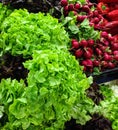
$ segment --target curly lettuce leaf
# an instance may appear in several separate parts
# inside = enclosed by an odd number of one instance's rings
[[[68,47],[69,39],[68,35],[62,26],[62,24],[58,22],[58,19],[54,18],[50,15],[48,14],[46,15],[40,12],[35,14],[31,13],[30,14],[27,10],[19,9],[20,10],[15,10],[6,18],[1,26],[1,29],[2,31],[0,35],[0,41],[1,43],[0,48],[2,51],[1,55],[2,54],[9,52],[10,53],[13,55],[18,55],[22,54],[24,57],[28,57],[32,55],[33,50],[38,50],[50,48],[50,49],[57,48],[62,48],[67,49]]]

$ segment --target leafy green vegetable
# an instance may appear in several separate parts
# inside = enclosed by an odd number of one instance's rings
[[[89,20],[87,19],[86,19],[82,22],[78,24],[76,18],[76,16],[72,13],[74,12],[70,12],[69,15],[70,16],[64,17],[62,15],[62,22],[65,27],[65,28],[68,33],[70,38],[74,38],[74,37],[80,41],[83,39],[86,39],[87,40],[91,38],[91,39],[96,40],[100,38],[100,32],[96,30],[95,31],[93,26],[92,28],[89,24]]]
[[[49,123],[50,121],[50,129],[54,129],[55,130],[61,128],[63,129],[64,123],[65,122],[71,119],[71,117],[78,119],[78,122],[82,124],[86,122],[86,121],[90,119],[89,115],[87,115],[87,110],[89,110],[88,108],[84,108],[85,103],[86,101],[87,106],[91,106],[92,108],[92,102],[87,98],[85,94],[85,90],[89,87],[90,84],[89,79],[86,78],[85,74],[83,74],[82,67],[78,65],[78,63],[75,58],[75,57],[70,55],[69,52],[65,52],[60,50],[56,50],[50,51],[52,50],[43,50],[41,51],[35,51],[33,55],[33,60],[27,61],[24,63],[25,67],[29,70],[28,79],[27,78],[29,86],[30,85],[29,87],[33,87],[37,86],[37,90],[36,92],[40,94],[39,100],[40,104],[40,109],[36,108],[41,111],[38,113],[42,113],[45,118],[41,119],[41,124],[38,125],[41,125],[44,121],[46,125],[48,121]],[[80,111],[84,111],[81,113],[80,115]],[[38,98],[37,96],[36,101],[36,103]],[[25,94],[28,95],[29,92]],[[45,126],[45,128],[48,127],[49,126]],[[75,115],[76,112],[76,117]],[[54,126],[51,125],[53,124]]]
[[[86,96],[86,92],[85,91],[90,85],[92,81],[91,77],[89,78],[88,79],[81,69],[84,69],[80,66],[79,66],[77,61],[74,56],[70,55],[71,54],[67,51],[59,50],[61,49],[53,50],[48,49],[46,50],[34,51],[33,55],[33,59],[25,62],[24,65],[29,71],[27,79],[28,86],[26,87],[20,97],[16,97],[10,105],[9,108],[8,119],[9,119],[8,123],[1,128],[3,130],[33,130],[31,129],[40,130],[63,130],[64,128],[64,123],[72,118],[77,119],[78,124],[79,123],[84,124],[91,118],[89,114],[93,109],[93,102]]]
[[[118,128],[118,97],[115,96],[113,91],[109,85],[101,85],[101,92],[104,96],[104,100],[100,102],[100,105],[96,106],[95,111],[96,112],[101,113],[99,114],[104,115],[104,117],[108,118],[112,123],[112,126],[113,130],[117,130]]]
[[[23,80],[22,79],[19,83],[17,80],[6,79],[2,79],[2,80],[0,84],[0,117],[1,119],[4,115],[4,112],[8,117],[9,113],[9,106],[13,103],[14,99],[19,98],[17,97],[21,97],[21,96],[24,91],[25,85]]]
[[[9,104],[13,102],[13,98],[14,99],[18,97],[20,97],[20,96],[24,90],[24,87],[25,85],[23,80],[20,81],[20,83],[16,80],[12,80],[8,78],[9,79],[2,79],[1,83],[0,84],[0,104],[5,104],[3,105]]]
[[[3,54],[7,52],[11,53],[12,55],[16,55],[23,54],[24,58],[25,57],[31,56],[33,50],[47,49],[48,48],[52,49],[56,47],[57,48],[64,48],[66,49],[68,45],[69,39],[68,35],[62,26],[62,24],[58,22],[58,19],[54,18],[50,15],[49,14],[45,15],[42,13],[35,13],[37,14],[30,13],[26,10],[18,9],[20,10],[15,10],[6,18],[1,26],[2,31],[0,35],[1,47],[0,45],[1,50],[3,50],[1,54]]]
[[[9,16],[12,11],[9,7],[10,6],[4,6],[1,2],[0,5],[0,26],[4,20],[5,18]],[[1,31],[1,26],[0,27],[0,33]]]
[[[94,31],[94,27],[92,27],[89,25],[89,21],[90,20],[86,19],[79,25],[79,29],[80,31],[78,33],[78,37],[80,37],[80,41],[82,39],[91,39],[89,38],[96,40],[100,38],[100,32],[95,30]]]
[[[5,107],[0,105],[0,118],[4,117],[3,116],[4,108]]]

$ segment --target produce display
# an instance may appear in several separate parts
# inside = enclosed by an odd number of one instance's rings
[[[109,0],[100,0],[96,1],[88,0],[55,0],[57,1],[49,0],[44,1],[32,0],[2,0],[0,4],[0,80],[0,129],[3,130],[75,130],[117,130],[118,128],[117,114],[118,98],[117,89],[105,84],[98,84],[94,82],[93,75],[97,75],[103,72],[117,68],[118,64],[118,29],[117,31],[118,23],[118,0],[111,1]]]
[[[111,25],[105,17],[107,14],[107,17],[113,18],[113,17],[117,18],[117,12],[116,10],[113,16],[113,10],[112,12],[108,12],[109,10],[108,6],[102,2],[98,3],[98,5],[89,2],[81,5],[80,3],[76,3],[72,4],[71,2],[63,3],[67,0],[62,0],[61,4],[63,8],[63,12],[64,18],[62,18],[62,21],[66,29],[69,33],[69,37],[71,38],[71,45],[72,45],[71,49],[70,49],[73,55],[75,55],[80,64],[84,66],[84,71],[88,73],[88,72],[91,73],[96,74],[103,71],[117,67],[118,63],[118,54],[117,56],[118,48],[118,42],[116,38],[113,34],[108,31],[109,30]]]

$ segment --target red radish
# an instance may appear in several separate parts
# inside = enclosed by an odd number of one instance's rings
[[[118,50],[116,50],[114,51],[113,52],[114,55],[118,55]]]
[[[73,15],[78,15],[78,12],[74,11],[71,11],[75,14]]]
[[[88,24],[92,27],[93,26],[95,26],[95,24],[91,22]]]
[[[63,7],[68,5],[68,1],[66,0],[61,0],[61,6],[63,6]]]
[[[93,17],[92,19],[91,17],[90,22],[95,24],[94,21]]]
[[[68,7],[69,11],[74,11],[74,5],[73,4],[69,4]]]
[[[113,43],[112,46],[112,50],[118,50],[118,43]]]
[[[80,58],[82,56],[83,52],[81,49],[79,49],[75,51],[75,54],[76,58]]]
[[[104,53],[104,57],[103,55],[105,61],[109,61],[112,60],[112,56],[106,53]]]
[[[84,48],[85,51],[88,51],[93,54],[93,49],[89,47]]]
[[[87,47],[88,43],[85,39],[84,39],[80,41],[79,45],[83,47]]]
[[[93,63],[91,59],[87,59],[86,62],[87,60],[87,67],[93,67]]]
[[[96,53],[100,56],[102,56],[103,53],[102,52],[99,48],[95,48]]]
[[[118,60],[118,54],[116,55],[114,55],[114,58],[117,62]]]
[[[100,21],[98,17],[96,17],[94,19],[94,23],[96,24],[100,22],[98,21]]]
[[[107,46],[109,45],[109,41],[106,40],[102,43]]]
[[[68,6],[65,6],[64,8],[64,12],[68,12]]]
[[[104,45],[108,46],[109,45],[109,41],[104,38],[101,38],[100,40]]]
[[[90,59],[92,57],[92,53],[88,51],[85,51],[83,55],[85,57],[83,58]]]
[[[94,44],[94,40],[92,39],[90,39],[86,42],[88,42],[88,46],[93,46]]]
[[[87,61],[85,60],[84,59],[81,63],[82,65],[87,66]]]
[[[93,13],[94,17],[98,17],[99,15],[98,11],[96,10],[94,10]]]
[[[98,18],[100,19],[100,23],[99,23],[102,28],[103,31],[104,25],[105,27],[108,22],[108,21],[101,16]],[[104,30],[106,30],[105,28]]]
[[[106,31],[102,31],[104,32],[101,32],[101,37],[106,38],[108,38],[108,33]]]
[[[93,3],[89,2],[88,5],[90,9],[93,5]]]
[[[106,61],[102,61],[101,64],[103,68],[107,68],[108,66],[108,62]]]
[[[94,29],[96,30],[100,30],[101,29],[101,25],[99,24],[94,24]]]
[[[100,25],[104,23],[105,23],[104,17],[102,15],[98,15],[100,16],[98,17],[100,22],[99,21]],[[107,20],[106,21],[107,23]]]
[[[100,65],[100,62],[97,60],[93,60],[93,65],[97,67],[98,66]]]
[[[78,22],[81,22],[86,18],[88,17],[85,15],[78,15],[76,19],[77,19]]]
[[[118,34],[117,34],[113,36],[114,40],[114,42],[118,42]]]
[[[74,5],[74,9],[77,10],[81,9],[80,8],[80,4],[78,3],[77,3]]]
[[[102,19],[103,21],[107,19],[104,19],[103,15],[101,14],[98,15],[99,19]]]
[[[80,63],[83,65],[87,67],[93,67],[93,64],[91,60],[89,59],[85,60],[84,60]]]
[[[79,45],[79,43],[76,39],[72,39],[71,44],[72,42],[72,48],[77,49],[78,49]]]
[[[108,35],[108,38],[109,42],[114,41],[114,37],[110,35]]]
[[[101,44],[98,44],[99,49],[103,51],[107,51],[105,50],[109,47],[107,46],[105,46]]]
[[[89,13],[90,11],[90,9],[88,5],[83,5],[81,9],[82,9],[83,12]]]
[[[89,13],[89,18],[93,18],[93,12],[91,10]]]
[[[108,68],[112,69],[115,68],[115,64],[111,62],[108,63]]]

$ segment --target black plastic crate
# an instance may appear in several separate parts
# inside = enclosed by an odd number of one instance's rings
[[[105,72],[101,72],[99,75],[90,75],[93,77],[93,81],[99,84],[112,81],[118,79],[118,67],[116,67],[116,68],[104,71]]]

